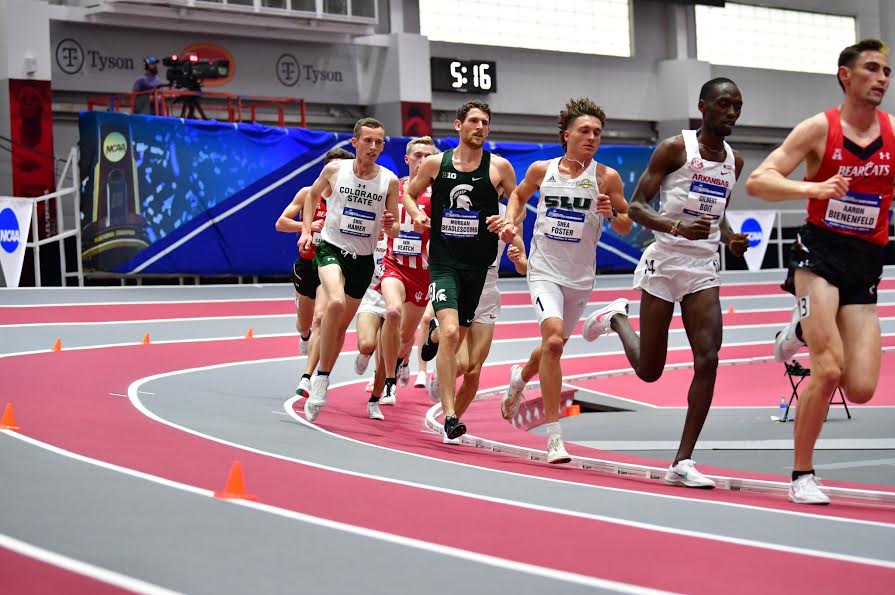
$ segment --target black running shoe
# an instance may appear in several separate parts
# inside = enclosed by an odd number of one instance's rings
[[[448,438],[452,440],[458,438],[466,433],[467,429],[464,423],[459,420],[456,416],[445,417],[444,427],[444,431]]]
[[[426,340],[421,349],[421,357],[423,361],[430,361],[435,358],[438,351],[438,343],[432,343],[432,333],[438,326],[437,318],[433,317],[430,321]]]

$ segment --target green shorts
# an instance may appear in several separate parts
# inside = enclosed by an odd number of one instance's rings
[[[340,267],[345,280],[344,289],[346,295],[355,299],[362,299],[371,281],[374,270],[374,260],[373,255],[367,255],[355,256],[325,241],[321,240],[317,247],[314,259],[314,267],[318,269],[322,267],[335,264]]]
[[[443,309],[457,309],[460,326],[469,327],[474,318],[486,279],[488,269],[475,270],[461,269],[445,264],[434,264],[430,262],[430,286],[429,291],[434,310],[437,312]]]

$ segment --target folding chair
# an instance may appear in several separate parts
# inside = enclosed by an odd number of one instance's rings
[[[792,392],[785,412],[782,421],[786,422],[791,407],[794,400],[798,402],[798,389],[800,385],[811,373],[810,368],[806,368],[800,364],[797,360],[793,359],[791,364],[785,363],[786,374],[790,382],[792,388]],[[830,405],[838,404],[842,404],[849,420],[851,416],[843,393],[841,387],[837,386],[830,396]],[[839,402],[834,400],[837,390],[840,396]],[[826,421],[829,411],[828,411],[824,421]]]

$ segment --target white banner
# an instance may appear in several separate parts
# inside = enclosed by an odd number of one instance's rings
[[[760,270],[766,251],[776,216],[776,211],[726,211],[726,217],[734,233],[746,233],[749,240],[749,248],[744,256],[749,270],[753,271]]]
[[[3,278],[0,282],[0,286],[11,287],[18,287],[25,254],[25,247],[31,222],[33,201],[29,199],[6,197],[0,197],[0,263]]]

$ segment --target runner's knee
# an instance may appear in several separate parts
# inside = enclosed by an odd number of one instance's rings
[[[710,349],[694,355],[694,373],[702,375],[705,374],[713,374],[717,372],[719,358],[718,355],[718,351],[714,349]]]
[[[843,384],[843,388],[847,399],[851,402],[860,404],[868,402],[874,395],[876,387],[875,382],[871,379],[848,379]]]
[[[564,347],[564,341],[562,337],[553,335],[546,338],[544,341],[543,353],[548,357],[558,358],[562,355]]]

